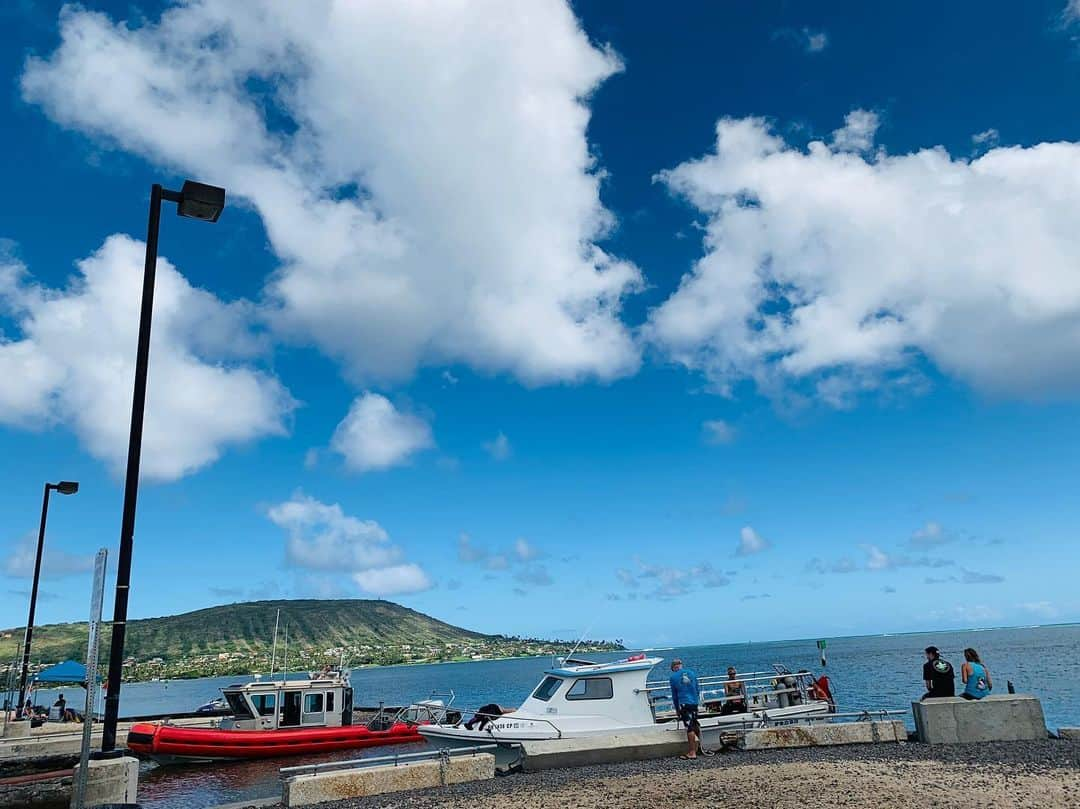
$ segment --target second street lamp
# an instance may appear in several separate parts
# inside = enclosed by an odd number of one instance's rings
[[[165,189],[159,184],[152,184],[149,214],[130,430],[111,642],[101,750],[103,754],[115,750],[120,690],[121,685],[135,522],[149,358],[151,328],[161,207],[162,199],[176,203],[178,215],[210,222],[218,221],[225,204],[226,189],[186,180],[179,192]]]
[[[50,483],[45,484],[31,593],[28,619],[25,632],[19,689],[19,699],[16,709],[16,716],[22,715],[26,693],[33,629],[35,620],[36,604],[43,553],[48,508],[50,493],[54,490],[65,495],[76,494],[80,485],[73,481],[62,481],[56,484]]]

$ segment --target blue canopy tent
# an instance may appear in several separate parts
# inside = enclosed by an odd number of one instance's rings
[[[39,684],[43,683],[56,684],[77,684],[85,687],[87,678],[85,666],[77,661],[68,660],[38,672],[33,679],[34,683]]]

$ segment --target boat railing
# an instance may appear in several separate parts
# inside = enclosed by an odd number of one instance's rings
[[[410,704],[399,709],[394,717],[395,721],[407,721],[414,724],[420,724],[453,725],[459,723],[461,716],[461,710],[453,706],[456,696],[453,690],[444,692],[432,691],[427,699]]]
[[[445,760],[449,758],[465,756],[473,756],[484,753],[493,753],[497,748],[497,744],[482,744],[466,747],[452,748],[406,753],[397,753],[388,755],[352,760],[334,761],[280,768],[279,772],[282,779],[305,775],[311,775],[335,771],[355,769],[364,769],[380,766],[402,766],[407,764],[430,760]]]
[[[721,675],[710,676],[698,678],[699,687],[714,686],[725,684],[752,684],[752,687],[762,683],[790,677],[800,681],[813,680],[813,674],[809,672],[804,672],[781,674],[774,672],[763,672],[750,675],[742,675],[733,680]],[[668,681],[649,681],[643,689],[634,689],[638,692],[644,691],[648,692],[665,691],[671,689]]]
[[[744,672],[738,675],[737,680],[729,680],[726,675],[710,675],[703,677],[699,677],[699,684],[718,682],[740,682],[754,680],[774,679],[778,676],[776,671],[766,671]],[[646,683],[646,688],[668,688],[670,683],[666,680],[653,680]]]

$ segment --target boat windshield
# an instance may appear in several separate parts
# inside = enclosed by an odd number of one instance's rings
[[[254,718],[242,694],[234,692],[230,693],[225,693],[225,697],[235,717],[245,719]]]
[[[563,681],[559,678],[551,676],[547,676],[536,689],[533,694],[533,698],[543,701],[549,701],[558,689]]]

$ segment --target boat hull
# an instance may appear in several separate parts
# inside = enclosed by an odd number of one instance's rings
[[[152,723],[137,723],[129,730],[127,746],[133,753],[165,763],[252,759],[315,754],[340,750],[423,742],[425,738],[418,733],[417,726],[399,722],[386,730],[372,730],[363,725],[275,730],[245,730],[189,727]]]
[[[488,744],[496,744],[496,767],[501,770],[511,769],[521,763],[521,745],[529,742],[571,740],[590,737],[613,736],[629,734],[655,736],[657,742],[672,739],[685,740],[685,727],[673,719],[648,725],[599,727],[591,729],[567,727],[561,730],[549,721],[511,713],[503,716],[483,730],[468,730],[461,726],[428,725],[418,728],[418,732],[432,745],[441,749],[465,748]],[[701,745],[707,749],[718,747],[724,734],[732,731],[764,726],[770,722],[796,722],[800,719],[829,714],[828,703],[815,701],[808,704],[770,710],[720,716],[709,716],[701,718]]]

